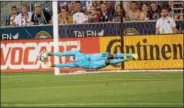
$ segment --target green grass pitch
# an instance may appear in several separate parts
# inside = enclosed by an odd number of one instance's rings
[[[72,75],[64,75],[56,76],[52,73],[29,73],[7,74],[1,74],[1,106],[18,107],[26,107],[24,106],[37,107],[41,106],[44,107],[59,107],[78,106],[83,107],[92,106],[115,107],[151,107],[163,106],[168,107],[183,107],[183,73],[181,72],[157,73],[159,72],[138,72],[130,73],[126,73],[104,73],[94,74]]]

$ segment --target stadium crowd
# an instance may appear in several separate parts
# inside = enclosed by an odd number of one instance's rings
[[[167,1],[138,1],[140,2],[132,1],[123,2],[117,1],[59,1],[58,5],[58,13],[59,19],[58,17],[59,24],[79,24],[88,23],[109,22],[118,22],[125,21],[140,21],[157,20],[161,18],[162,8],[167,9],[169,13],[168,16],[172,16],[171,9],[171,5],[172,4]],[[11,14],[8,18],[7,21],[7,25],[16,26],[38,25],[51,24],[52,24],[52,20],[56,20],[52,18],[52,13],[44,10],[42,8],[39,4],[35,4],[34,9],[35,7],[34,12],[28,12],[26,6],[22,6],[21,10],[19,13],[16,6],[12,6],[11,10],[12,10]],[[183,15],[178,15],[175,19],[183,19]]]

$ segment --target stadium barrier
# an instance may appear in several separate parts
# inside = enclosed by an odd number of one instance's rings
[[[129,69],[142,69],[146,70],[155,69],[183,69],[184,50],[183,39],[184,34],[172,34],[168,35],[148,35],[128,36],[124,36],[124,44],[123,48],[125,53],[138,53],[138,60],[126,62],[124,64],[124,70]],[[53,39],[36,39],[34,40],[11,40],[1,41],[1,72],[44,72],[53,71],[53,69],[45,67],[43,63],[38,62],[36,58],[36,53],[47,47],[48,51],[53,52]],[[109,36],[107,37],[98,37],[76,38],[60,38],[59,43],[59,51],[65,51],[73,49],[79,49],[86,53],[110,52],[111,54],[121,52],[121,41],[120,36]],[[73,57],[60,57],[60,63],[65,63],[71,60]],[[101,70],[114,70],[121,69],[121,65],[115,67],[109,66]],[[55,58],[51,57],[49,60],[53,63]]]

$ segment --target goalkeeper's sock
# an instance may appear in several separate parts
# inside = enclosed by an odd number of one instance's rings
[[[54,52],[56,53],[52,53],[54,57],[55,56],[62,56],[64,55],[60,52]]]
[[[132,57],[132,54],[127,54],[117,53],[119,54],[114,54],[114,58],[118,59],[119,58],[124,58],[124,56],[128,57]]]
[[[120,59],[112,59],[114,60],[110,60],[110,64],[113,65],[114,65],[124,62],[124,60]]]
[[[48,52],[48,56],[62,56],[62,53],[61,52],[57,52],[53,53],[50,52],[49,54]]]
[[[48,55],[49,56],[63,56],[61,55],[62,53],[61,52],[57,52],[53,53],[49,52]]]
[[[52,64],[51,67],[56,67],[56,65],[54,64]]]
[[[56,64],[52,66],[56,67],[61,68],[65,67],[64,64]]]
[[[48,53],[48,56],[54,56],[54,54],[52,53]]]

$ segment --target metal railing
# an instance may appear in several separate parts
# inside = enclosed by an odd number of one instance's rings
[[[95,23],[90,23],[76,24],[65,24],[68,25],[84,25],[97,24],[104,24],[117,23],[121,23],[119,22],[97,22]],[[155,22],[155,24],[157,20],[149,20],[147,21],[125,21],[122,23],[144,23]],[[52,26],[52,24],[47,24],[43,25],[31,25],[25,27],[29,27],[30,26],[30,27],[35,26]],[[7,28],[20,27],[24,27],[22,26],[1,26],[1,28]],[[182,20],[174,20],[177,21],[184,21]],[[60,25],[64,25],[62,24],[57,24]]]

